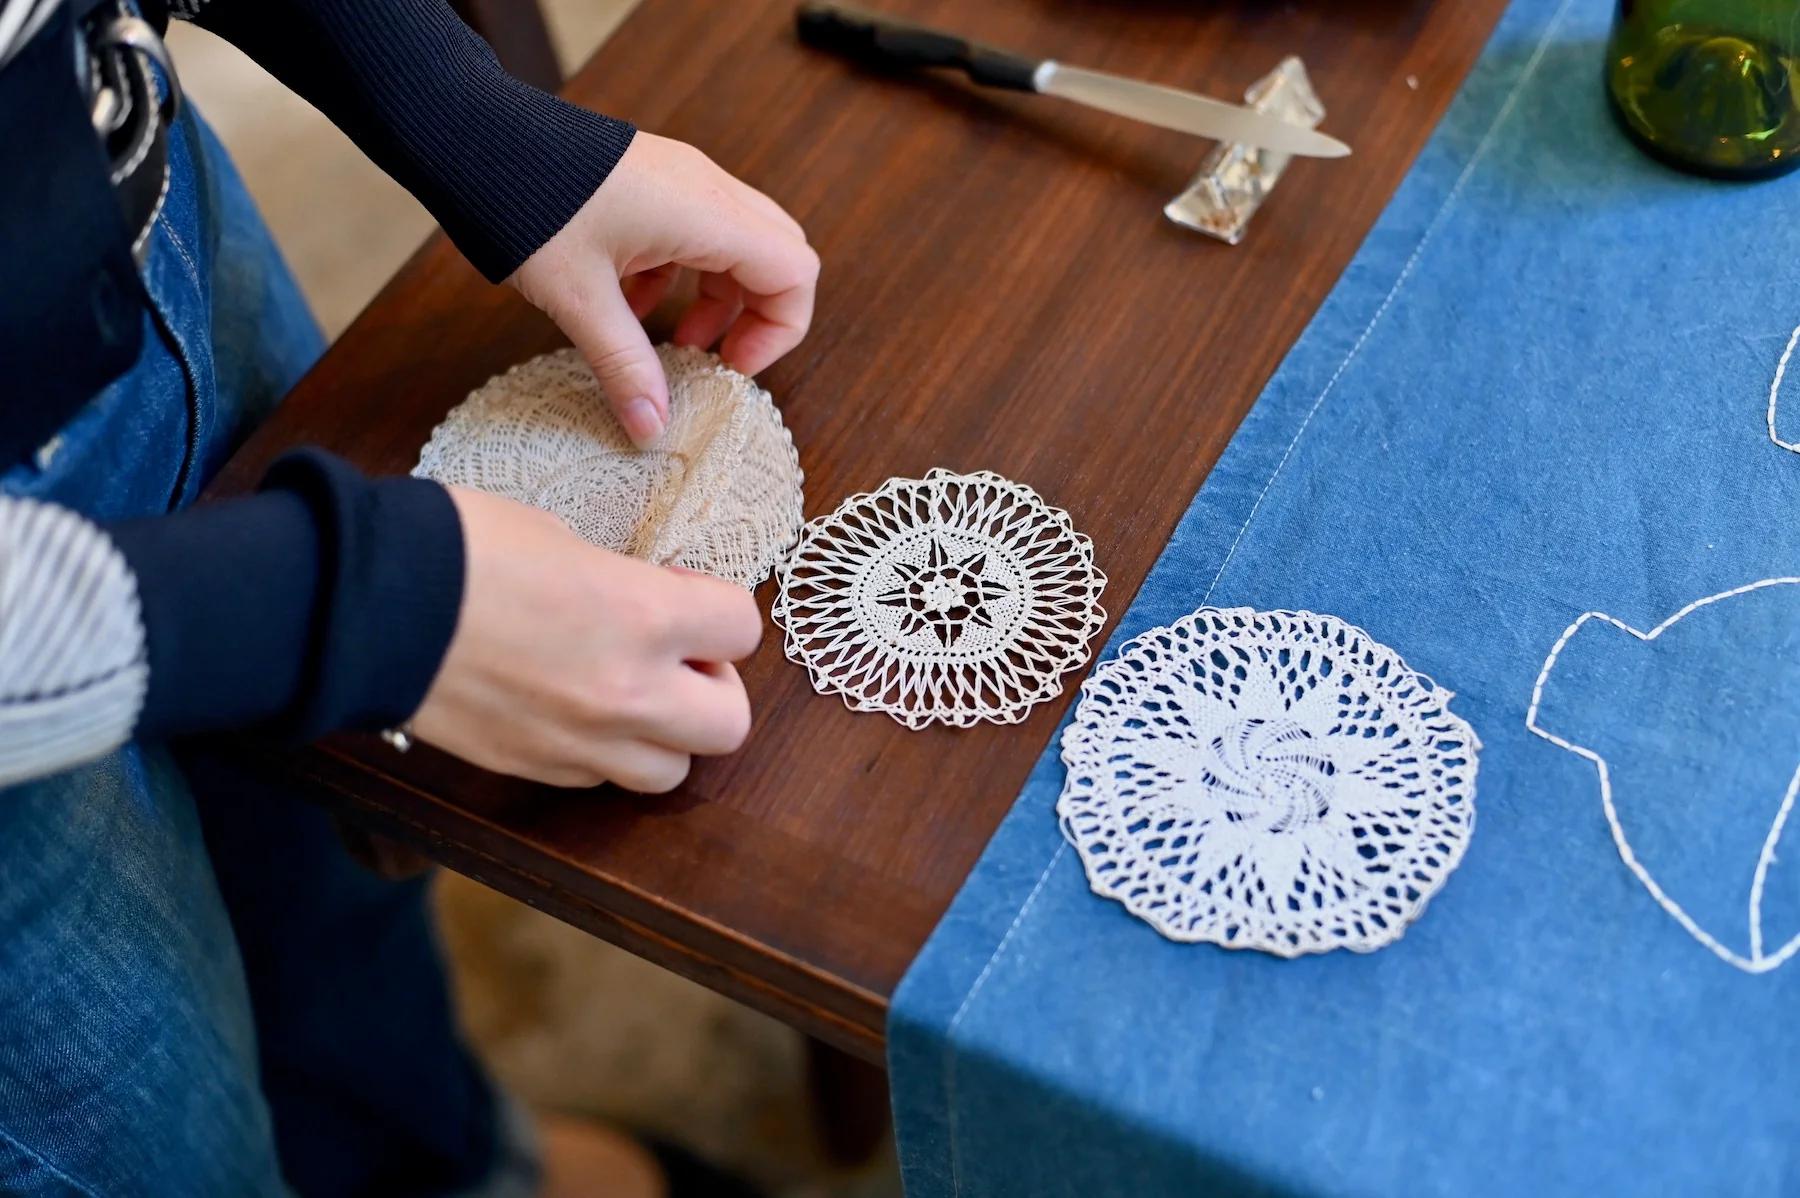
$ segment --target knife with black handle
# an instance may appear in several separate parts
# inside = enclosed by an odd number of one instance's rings
[[[805,44],[874,66],[897,68],[958,68],[977,84],[1032,93],[1038,61],[907,22],[879,17],[859,10],[826,4],[811,3],[800,6],[797,15],[798,34]]]
[[[832,4],[804,3],[796,12],[796,27],[802,43],[873,66],[891,68],[950,68],[959,70],[978,85],[1057,96],[1118,115],[1191,134],[1259,147],[1279,153],[1331,158],[1349,155],[1350,147],[1322,133],[1243,107],[1174,88],[1045,60],[1037,60],[915,24]]]

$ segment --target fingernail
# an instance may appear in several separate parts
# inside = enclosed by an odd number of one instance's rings
[[[633,442],[641,448],[649,446],[661,435],[664,427],[663,421],[654,405],[647,398],[633,398],[622,406],[620,413],[621,422]]]

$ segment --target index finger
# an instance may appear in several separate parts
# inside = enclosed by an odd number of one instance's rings
[[[671,584],[665,598],[668,627],[667,646],[685,661],[704,663],[739,661],[755,652],[762,634],[761,618],[751,594],[736,585],[708,576],[685,570],[669,570],[668,579]]]
[[[764,215],[781,225],[803,240],[807,238],[804,229],[800,224],[789,212],[770,196],[751,185],[733,177],[733,181],[741,188],[741,194],[744,200]]]
[[[771,365],[793,349],[802,341],[810,325],[814,298],[809,288],[804,294],[786,293],[774,296],[761,296],[745,292],[743,310],[727,332],[720,346],[720,356],[735,369],[747,375],[755,375]]]
[[[745,219],[730,224],[719,246],[685,264],[710,273],[729,275],[743,290],[744,310],[720,346],[721,357],[745,374],[757,374],[799,344],[810,326],[820,265],[818,255],[802,238],[757,213],[743,212]]]

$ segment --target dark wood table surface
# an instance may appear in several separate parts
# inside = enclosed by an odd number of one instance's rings
[[[1234,98],[1288,53],[1302,55],[1330,112],[1324,127],[1356,146],[1349,161],[1298,161],[1237,248],[1170,225],[1159,208],[1187,183],[1207,144],[1036,97],[981,92],[953,78],[878,76],[798,46],[791,31],[792,0],[647,0],[565,91],[575,100],[693,143],[789,208],[824,260],[816,322],[807,342],[765,375],[801,451],[809,519],[893,476],[919,477],[932,467],[991,470],[1034,487],[1093,539],[1116,621],[1250,404],[1327,293],[1436,122],[1504,6],[1502,0],[884,0],[883,7],[999,44]],[[758,719],[750,745],[731,758],[702,762],[672,797],[558,791],[484,773],[424,747],[402,757],[374,739],[346,738],[274,759],[338,808],[460,871],[853,1052],[879,1060],[887,1000],[1021,787],[1080,680],[1017,726],[915,732],[815,693],[772,629],[743,673]],[[377,472],[405,472],[444,411],[492,374],[563,341],[508,289],[489,287],[437,236],[406,266],[223,473],[214,493],[246,490],[287,446],[320,443]]]

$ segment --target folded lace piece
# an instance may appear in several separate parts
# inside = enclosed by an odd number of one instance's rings
[[[1081,855],[1092,890],[1121,903],[1170,939],[1258,949],[1286,957],[1341,948],[1371,952],[1399,938],[1459,863],[1474,828],[1478,737],[1447,705],[1452,696],[1362,631],[1330,615],[1205,608],[1133,639],[1089,678],[1061,746],[1068,774],[1056,807],[1064,835]]]
[[[761,582],[798,535],[802,520],[802,475],[794,445],[769,394],[704,350],[664,345],[657,350],[670,385],[670,422],[656,446],[638,451],[610,411],[589,368],[573,348],[541,355],[490,380],[449,413],[424,448],[413,474],[508,496],[557,515],[591,543],[661,564],[679,565],[752,587]]]
[[[778,572],[780,587],[771,615],[786,632],[786,656],[807,668],[820,694],[839,694],[854,711],[884,711],[908,727],[1018,722],[1036,704],[1061,692],[1063,674],[1088,660],[1090,639],[1106,620],[1098,601],[1106,579],[1094,564],[1091,541],[1074,530],[1066,512],[1046,505],[1031,488],[986,472],[965,475],[937,469],[922,479],[891,479],[873,493],[853,495],[831,513],[808,524]]]

